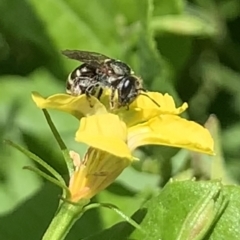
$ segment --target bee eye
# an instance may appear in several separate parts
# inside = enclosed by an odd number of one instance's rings
[[[120,86],[119,90],[122,91],[122,95],[126,96],[126,95],[130,94],[129,93],[132,89],[133,85],[131,81],[129,81],[131,80],[127,78],[123,80],[122,84],[120,84],[121,88]]]
[[[129,79],[128,81],[127,79],[124,83],[124,87],[123,85],[124,88],[128,88],[128,87],[130,83]]]

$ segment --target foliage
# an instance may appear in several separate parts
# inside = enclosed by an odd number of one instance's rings
[[[98,52],[127,62],[143,80],[147,89],[172,94],[179,105],[183,102],[189,102],[187,117],[206,126],[214,136],[216,157],[212,157],[174,148],[151,146],[138,149],[134,154],[142,160],[125,170],[115,183],[92,200],[94,202],[109,202],[119,207],[126,215],[131,216],[142,226],[144,233],[135,230],[112,211],[103,208],[89,211],[74,225],[67,239],[211,239],[239,239],[239,220],[235,218],[239,213],[239,180],[240,138],[239,133],[240,97],[240,39],[239,32],[240,8],[238,0],[200,0],[191,1],[177,0],[142,0],[101,1],[55,0],[21,0],[0,0],[0,122],[1,140],[10,139],[27,148],[42,158],[64,176],[66,169],[61,155],[41,112],[35,107],[31,97],[31,91],[37,91],[49,95],[65,91],[65,83],[67,76],[78,64],[63,57],[59,50],[68,49],[81,49]],[[52,218],[57,207],[58,191],[33,173],[21,170],[23,166],[34,166],[34,163],[21,154],[1,143],[0,148],[0,211],[1,215],[0,236],[4,239],[40,239]],[[51,115],[62,137],[71,149],[84,153],[86,146],[77,144],[72,137],[78,123],[75,119],[58,112],[51,111]],[[199,236],[194,235],[184,226],[189,226],[187,220],[200,219],[203,215],[194,215],[199,208],[203,209],[204,217],[212,217],[212,222],[199,228]],[[221,179],[221,181],[190,181],[194,176],[199,180]],[[173,182],[166,184],[171,177],[175,178]],[[237,185],[225,186],[233,183]]]

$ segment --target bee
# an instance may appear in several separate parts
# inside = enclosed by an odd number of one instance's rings
[[[77,60],[84,63],[79,66],[72,72],[69,74],[67,82],[66,91],[68,94],[75,95],[87,94],[86,95],[88,99],[92,96],[96,96],[99,100],[104,89],[108,87],[111,91],[110,98],[109,100],[111,109],[123,107],[127,107],[128,110],[130,104],[141,94],[146,95],[141,92],[146,92],[142,85],[142,80],[138,77],[134,75],[134,73],[129,66],[121,61],[110,58],[100,53],[76,50],[63,50],[62,54],[71,59]],[[118,100],[117,101],[117,106],[115,106],[114,98],[117,91]],[[149,97],[148,95],[145,96]]]

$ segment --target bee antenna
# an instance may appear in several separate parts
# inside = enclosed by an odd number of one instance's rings
[[[145,93],[141,93],[139,94],[147,97],[153,102],[153,103],[159,107],[161,106],[153,99],[151,97]]]

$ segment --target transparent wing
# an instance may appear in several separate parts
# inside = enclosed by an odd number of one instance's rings
[[[96,66],[96,67],[100,65],[107,59],[112,59],[104,55],[99,53],[86,51],[76,50],[65,50],[61,52],[63,53],[62,54],[71,59],[77,60],[88,64]]]

